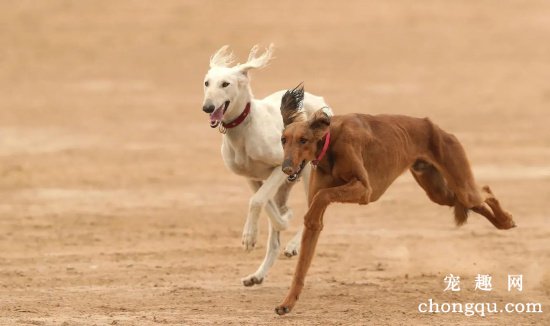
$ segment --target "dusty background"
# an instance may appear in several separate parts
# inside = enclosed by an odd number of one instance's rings
[[[550,203],[550,3],[543,1],[451,1],[319,2],[137,1],[4,1],[0,5],[0,324],[69,325],[232,324],[550,324]],[[231,44],[242,62],[253,44],[277,44],[276,59],[267,69],[254,73],[252,84],[257,98],[304,81],[308,91],[323,95],[337,112],[398,113],[430,117],[463,141],[481,184],[489,183],[506,208],[513,212],[519,228],[501,233],[476,214],[461,230],[453,226],[450,209],[433,205],[408,175],[401,178],[380,201],[368,207],[336,204],[327,211],[325,226],[304,293],[293,314],[280,318],[272,310],[287,292],[296,259],[280,258],[262,286],[244,289],[238,279],[255,270],[264,254],[264,245],[249,254],[240,248],[240,236],[250,193],[244,181],[224,169],[220,154],[221,135],[209,128],[207,116],[201,111],[202,83],[210,55],[223,44]],[[483,317],[419,314],[416,307],[431,298],[440,302],[542,302],[544,314],[502,314]],[[283,238],[285,244],[300,223],[306,204],[298,187],[291,202],[297,216]],[[443,278],[448,272],[462,276],[462,291],[457,294],[443,293]],[[476,273],[492,274],[494,292],[473,292]],[[524,292],[506,292],[506,274],[524,274]],[[262,217],[261,243],[265,242],[266,221]]]

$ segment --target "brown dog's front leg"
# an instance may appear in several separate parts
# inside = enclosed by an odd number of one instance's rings
[[[280,305],[275,308],[275,312],[280,315],[283,315],[290,312],[298,299],[304,285],[304,279],[312,260],[317,242],[321,231],[323,227],[322,220],[322,216],[328,204],[321,206],[321,204],[314,200],[310,208],[304,218],[304,230],[302,235],[301,248],[298,261],[292,283],[289,291],[286,297]]]
[[[347,202],[358,203],[364,196],[366,189],[361,182],[355,180],[347,184],[332,188],[322,189],[316,194],[309,209],[304,218],[305,229],[302,238],[302,243],[298,261],[291,287],[286,297],[280,305],[275,308],[275,312],[280,315],[283,315],[290,312],[296,303],[304,285],[305,276],[311,263],[319,236],[323,226],[323,215],[330,202]]]

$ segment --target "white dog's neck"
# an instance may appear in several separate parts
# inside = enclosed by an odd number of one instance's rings
[[[253,100],[253,96],[249,86],[247,86],[245,91],[241,92],[237,98],[230,103],[228,108],[226,112],[223,117],[222,121],[225,123],[229,123],[233,121],[239,117],[241,113],[245,110],[246,105]]]

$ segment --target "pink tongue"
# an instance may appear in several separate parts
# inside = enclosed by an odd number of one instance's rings
[[[212,122],[221,121],[223,117],[223,111],[224,105],[222,105],[213,112],[210,115],[210,121]]]

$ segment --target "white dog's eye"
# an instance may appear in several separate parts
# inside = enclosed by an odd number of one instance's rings
[[[207,87],[209,86],[209,82],[207,81],[206,80],[204,84],[206,88]]]
[[[230,85],[230,83],[229,82],[225,82],[225,81],[221,84],[222,88],[224,88]]]

